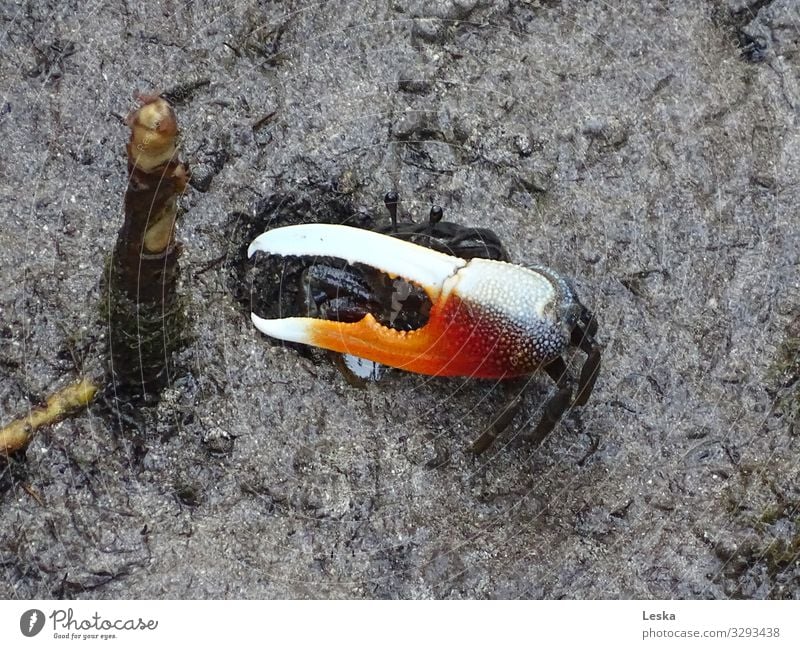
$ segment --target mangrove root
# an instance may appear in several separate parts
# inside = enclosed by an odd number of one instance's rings
[[[125,196],[125,215],[109,268],[108,291],[111,374],[116,385],[136,395],[159,392],[170,380],[172,357],[183,341],[182,307],[177,295],[178,261],[181,249],[174,236],[175,223],[178,216],[178,199],[185,190],[189,177],[188,166],[178,161],[176,143],[178,131],[175,115],[168,103],[158,96],[144,95],[138,97],[143,105],[128,117],[131,135],[127,148],[129,181]]]

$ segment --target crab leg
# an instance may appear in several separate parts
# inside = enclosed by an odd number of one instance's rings
[[[371,266],[392,277],[401,277],[420,286],[431,299],[431,310],[427,325],[412,331],[400,331],[381,325],[370,313],[355,324],[310,318],[263,319],[252,313],[253,322],[260,331],[272,337],[354,355],[397,368],[430,375],[502,378],[527,374],[560,352],[566,342],[546,316],[555,297],[554,285],[535,271],[504,263],[478,259],[466,261],[391,237],[351,227],[319,224],[308,224],[275,229],[256,237],[247,252],[251,256],[257,251],[281,255],[336,257]]]

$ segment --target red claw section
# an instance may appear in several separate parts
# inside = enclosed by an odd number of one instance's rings
[[[380,325],[370,314],[355,324],[323,320],[315,320],[310,330],[310,344],[343,353],[350,354],[390,366],[417,373],[440,376],[459,376],[493,379],[509,378],[530,373],[536,367],[525,361],[525,338],[521,329],[499,317],[452,294],[447,300],[434,303],[428,323],[422,328],[406,332],[399,331]]]

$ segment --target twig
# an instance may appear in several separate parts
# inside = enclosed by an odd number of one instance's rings
[[[45,405],[35,408],[26,416],[16,419],[0,430],[0,456],[7,456],[24,448],[30,441],[38,429],[57,422],[72,414],[86,407],[93,399],[98,389],[98,385],[91,379],[83,378],[65,387],[48,397]]]

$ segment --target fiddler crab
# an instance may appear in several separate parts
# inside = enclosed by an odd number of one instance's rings
[[[525,266],[509,263],[505,249],[493,231],[443,222],[441,207],[434,207],[427,223],[397,224],[398,195],[392,191],[384,198],[393,225],[374,231],[334,224],[305,224],[275,228],[256,237],[247,249],[249,258],[258,252],[274,255],[317,258],[302,274],[307,316],[265,319],[252,312],[252,321],[259,330],[272,338],[314,346],[408,371],[428,375],[500,380],[525,379],[542,368],[559,388],[544,406],[544,413],[531,437],[539,440],[549,433],[569,408],[584,405],[592,392],[601,364],[600,348],[595,339],[598,321],[580,301],[570,281],[544,265]],[[522,403],[522,392],[502,410],[472,446],[480,454],[510,423]],[[563,354],[572,346],[586,354],[573,395]],[[330,259],[342,260],[338,265],[324,261]]]

